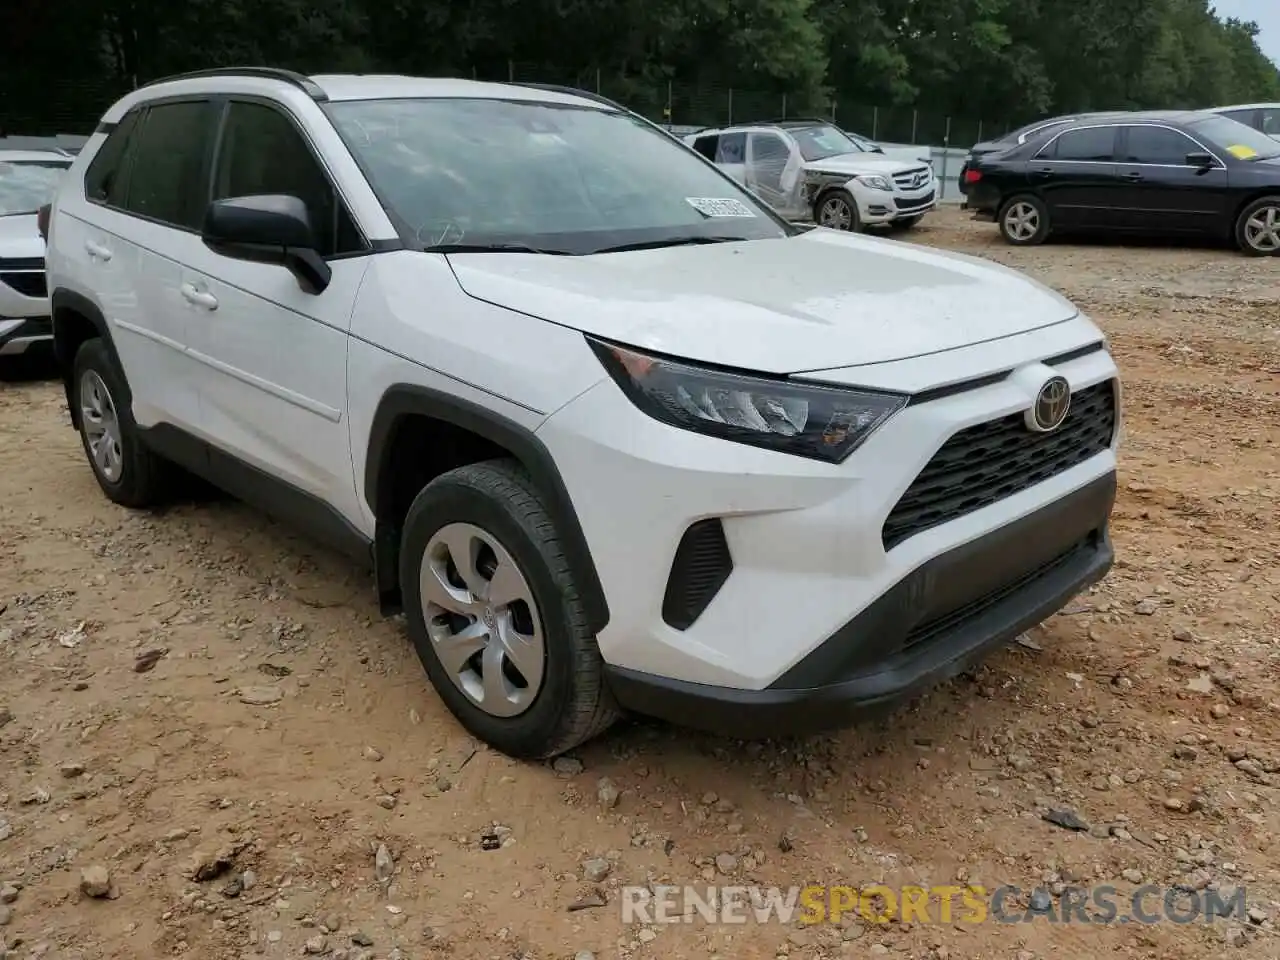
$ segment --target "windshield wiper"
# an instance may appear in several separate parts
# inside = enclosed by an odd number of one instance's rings
[[[569,251],[551,248],[541,248],[519,243],[447,243],[426,246],[422,248],[424,252],[452,254],[494,252],[501,253],[521,253],[566,256],[570,255]]]
[[[596,254],[618,252],[632,251],[689,245],[700,245],[742,241],[747,238],[724,236],[688,236],[649,241],[644,241],[599,248],[591,252]]]

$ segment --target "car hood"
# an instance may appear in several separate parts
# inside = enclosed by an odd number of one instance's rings
[[[804,163],[804,169],[811,172],[855,175],[864,174],[884,174],[891,175],[917,169],[928,164],[921,160],[907,160],[895,159],[882,154],[852,153]]]
[[[898,360],[990,341],[1068,320],[1078,313],[1066,299],[1016,271],[980,259],[871,236],[816,229],[789,238],[674,247],[580,257],[492,253],[450,254],[449,260],[463,291],[478,299],[638,348],[708,363],[772,373],[793,373]]]
[[[44,242],[39,233],[36,214],[0,216],[0,259],[43,257],[45,252]]]

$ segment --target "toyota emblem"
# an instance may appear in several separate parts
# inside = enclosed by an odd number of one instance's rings
[[[1027,420],[1028,427],[1037,432],[1050,432],[1060,427],[1066,418],[1070,407],[1071,393],[1069,382],[1063,376],[1053,376],[1041,386]]]

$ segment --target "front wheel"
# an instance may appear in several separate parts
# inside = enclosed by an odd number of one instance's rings
[[[827,192],[820,197],[816,205],[814,219],[821,226],[851,232],[858,232],[861,228],[856,201],[848,191],[838,189]]]
[[[1032,195],[1021,195],[1013,198],[1004,204],[999,215],[999,223],[1001,234],[1009,244],[1017,246],[1028,246],[1041,244],[1047,239],[1050,229],[1049,214],[1042,200]]]
[[[588,632],[582,599],[551,518],[532,479],[518,464],[503,459],[463,466],[433,479],[416,497],[405,520],[399,573],[409,634],[432,685],[451,712],[470,733],[513,758],[540,759],[558,755],[605,731],[619,715],[604,678],[603,663],[594,637]]]
[[[1252,256],[1280,256],[1280,196],[1261,198],[1246,206],[1238,218],[1235,229],[1236,240],[1244,254]]]

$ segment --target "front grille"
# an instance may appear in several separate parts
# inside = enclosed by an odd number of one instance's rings
[[[918,625],[907,634],[902,649],[906,650],[961,629],[966,622],[975,620],[1003,601],[1067,564],[1085,551],[1096,548],[1096,534],[1091,534],[1062,553],[1010,582],[1004,584],[957,608]]]
[[[917,185],[915,182],[917,177],[921,175],[925,176],[925,181],[918,186],[922,186],[928,182],[928,177],[931,172],[931,168],[927,166],[916,167],[893,175],[893,180],[896,186],[900,189],[914,189]]]
[[[662,609],[664,621],[675,629],[685,630],[695,622],[727,580],[733,569],[733,563],[720,519],[713,518],[696,522],[687,529],[678,546],[669,576]]]
[[[1008,497],[1067,470],[1110,448],[1117,422],[1115,381],[1110,380],[1073,392],[1069,414],[1059,429],[1045,434],[1028,431],[1021,412],[970,427],[952,436],[937,452],[892,509],[882,528],[882,541],[886,550],[925,530],[944,524]]]
[[[45,298],[47,294],[44,257],[28,257],[26,258],[0,258],[0,282],[8,286],[20,294],[28,297]]]
[[[23,296],[37,298],[43,298],[47,296],[46,274],[42,271],[33,271],[29,272],[0,272],[0,282],[8,286]]]
[[[930,191],[929,193],[921,197],[912,199],[907,199],[895,197],[894,201],[896,206],[899,210],[908,210],[924,206],[932,203],[934,196],[934,191]]]

